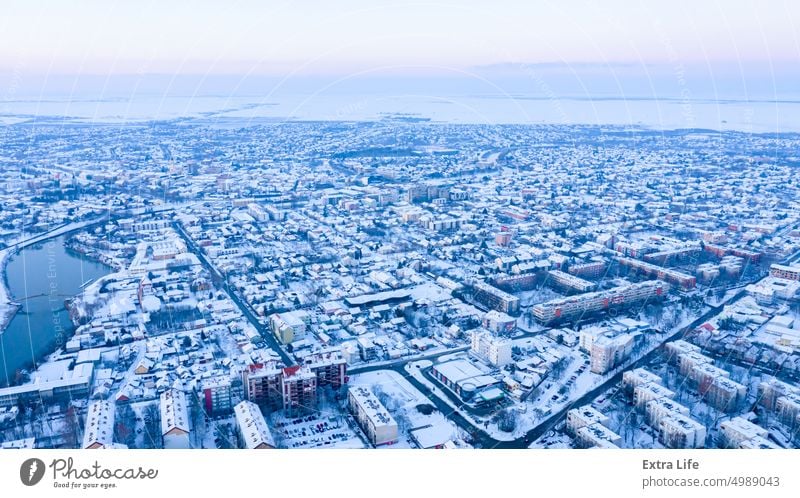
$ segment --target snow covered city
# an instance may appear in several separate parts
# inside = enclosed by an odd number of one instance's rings
[[[627,460],[567,485],[612,492],[614,475],[648,494],[690,486],[728,492],[785,493],[791,489],[789,460],[800,445],[800,50],[797,40],[798,5],[778,0],[662,3],[411,1],[135,2],[10,1],[0,25],[0,448],[9,450],[9,497],[33,491],[70,492],[189,492],[173,483],[167,461],[142,455],[198,455],[163,450],[275,449],[299,467],[343,464],[354,449],[381,456],[403,450],[523,450],[534,459],[516,469],[512,452],[502,462],[444,464],[443,456],[413,464],[428,475],[463,466],[459,481],[514,481],[512,475],[549,457],[571,459],[556,450],[623,449],[619,452],[568,451],[581,460],[562,480],[610,454]],[[183,464],[184,479],[218,473],[256,474],[282,457],[237,464],[235,451]],[[336,479],[401,481],[403,464],[379,457],[373,467],[351,460]],[[276,493],[299,485],[303,474],[273,469],[270,478],[296,481],[267,488]],[[486,453],[414,451],[415,455]],[[215,482],[210,489],[247,490]]]

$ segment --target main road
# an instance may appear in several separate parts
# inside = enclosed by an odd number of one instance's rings
[[[372,365],[351,371],[355,374],[382,369],[395,371],[401,375],[429,399],[434,406],[462,429],[473,437],[475,443],[482,448],[517,449],[527,448],[530,444],[554,428],[564,420],[568,411],[575,406],[581,406],[587,404],[621,381],[624,371],[646,365],[655,358],[663,344],[681,338],[716,314],[723,310],[724,304],[711,308],[693,321],[662,341],[648,352],[628,366],[571,402],[518,438],[510,440],[499,440],[467,420],[465,416],[432,392],[430,387],[421,382],[405,370],[404,363],[421,359],[417,358],[379,365]],[[460,409],[466,409],[465,405],[445,389],[438,387],[443,394]],[[429,355],[428,359],[454,352],[454,349]],[[741,290],[730,301],[735,301],[744,295],[745,291]]]
[[[248,320],[256,329],[271,349],[276,352],[287,366],[291,366],[296,364],[295,359],[290,355],[284,349],[278,342],[272,331],[261,322],[248,304],[243,301],[229,285],[225,277],[207,258],[201,249],[196,243],[185,231],[180,223],[176,222],[173,225],[177,233],[183,238],[186,243],[188,248],[196,255],[205,269],[211,274],[212,278],[217,285],[222,285],[228,295]]]

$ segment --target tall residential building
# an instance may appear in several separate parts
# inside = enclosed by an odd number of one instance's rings
[[[683,273],[673,269],[663,267],[631,258],[619,257],[617,259],[621,266],[627,266],[640,272],[648,276],[653,276],[670,284],[676,285],[684,289],[693,289],[696,285],[696,277]]]
[[[688,449],[701,448],[705,447],[706,430],[703,425],[685,415],[679,414],[674,414],[661,419],[659,429],[659,440],[665,447],[675,449]]]
[[[597,286],[595,283],[588,281],[574,275],[557,270],[550,270],[546,282],[550,286],[559,290],[572,291],[583,293],[595,290]]]
[[[334,349],[327,351],[315,352],[303,358],[302,363],[315,374],[317,378],[317,385],[320,387],[330,386],[337,389],[343,386],[347,381],[347,363],[339,349]]]
[[[316,409],[317,399],[317,377],[311,370],[306,367],[296,366],[284,368],[281,377],[281,388],[283,409],[290,414],[312,411]]]
[[[597,423],[607,426],[609,425],[609,417],[596,410],[590,404],[579,408],[572,409],[567,412],[566,423],[567,432],[575,438],[579,429]]]
[[[706,402],[713,407],[720,411],[729,413],[738,410],[746,398],[747,387],[725,377],[717,377],[711,384],[703,395]]]
[[[598,337],[593,341],[591,351],[591,372],[598,374],[604,374],[618,366],[629,357],[634,347],[636,336],[629,334],[619,334],[617,335],[602,335]]]
[[[605,272],[606,266],[606,262],[589,262],[569,266],[568,271],[569,274],[584,278],[596,278],[601,276]]]
[[[673,365],[677,365],[679,362],[680,355],[691,352],[700,353],[701,348],[684,340],[680,339],[675,341],[669,342],[664,345],[667,355],[668,362]]]
[[[679,354],[678,359],[679,371],[682,376],[689,377],[700,365],[713,363],[712,359],[696,351],[688,351],[690,352]]]
[[[471,331],[471,348],[472,352],[485,359],[494,366],[503,366],[511,363],[512,359],[511,353],[512,345],[511,341],[506,338],[497,337],[486,330],[478,328]]]
[[[474,299],[478,302],[489,308],[510,314],[518,314],[520,307],[520,303],[519,298],[493,286],[485,282],[480,281],[473,284],[472,288]]]
[[[245,393],[247,400],[272,409],[279,409],[283,406],[282,395],[281,380],[283,373],[282,368],[278,366],[277,362],[250,365],[242,373],[243,386],[245,387]]]
[[[769,431],[741,417],[736,417],[720,423],[720,434],[719,445],[723,448],[739,448],[742,443],[757,437],[766,438]]]
[[[278,340],[283,344],[288,344],[304,337],[308,325],[310,320],[308,313],[302,310],[280,313],[276,313],[270,316],[270,328]]]
[[[216,416],[230,413],[232,409],[231,382],[228,377],[220,375],[206,379],[200,385],[199,393],[202,405],[207,413],[211,416]]]
[[[686,416],[690,416],[690,410],[686,407],[667,397],[660,397],[647,402],[645,406],[645,412],[648,426],[658,429],[662,419],[678,414]]]
[[[483,327],[495,333],[506,332],[512,332],[516,326],[516,319],[502,312],[495,310],[491,310],[485,314],[482,323]]]
[[[659,384],[652,381],[651,383],[643,384],[636,387],[633,392],[633,401],[636,408],[642,411],[645,411],[647,405],[650,401],[662,398],[672,399],[675,395],[674,392]]]
[[[788,393],[778,398],[776,405],[776,411],[782,423],[792,429],[800,427],[800,395],[792,393]]]
[[[618,448],[622,441],[621,437],[600,423],[596,423],[582,427],[577,430],[576,442],[578,447],[585,448]]]
[[[777,379],[773,377],[760,383],[757,392],[757,400],[759,404],[771,412],[777,408],[777,400],[781,397],[789,393],[796,394],[800,394],[800,389]]]
[[[651,383],[661,384],[662,380],[661,377],[644,368],[636,368],[638,369],[629,370],[624,372],[622,382],[623,388],[629,395],[633,394],[635,388],[639,385]]]
[[[790,266],[786,265],[774,264],[770,266],[770,276],[796,281],[800,280],[800,265],[794,265]]]

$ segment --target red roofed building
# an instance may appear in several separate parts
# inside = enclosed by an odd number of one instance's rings
[[[317,398],[317,378],[313,371],[307,367],[295,366],[283,368],[283,374],[281,378],[281,388],[283,403],[283,408],[289,413],[312,411],[316,408]]]

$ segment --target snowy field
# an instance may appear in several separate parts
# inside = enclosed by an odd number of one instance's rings
[[[429,414],[424,413],[416,408],[420,405],[433,405],[421,392],[415,388],[399,373],[388,369],[355,375],[351,380],[351,385],[361,385],[369,387],[387,408],[397,422],[400,433],[400,441],[394,445],[386,446],[386,448],[411,448],[416,447],[409,434],[412,430],[429,426],[433,427],[437,437],[444,441],[462,439],[460,431],[456,425],[445,417],[440,411],[436,410]]]

